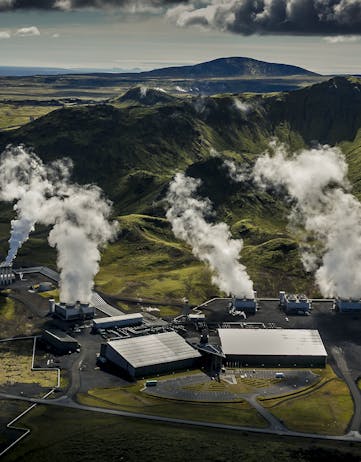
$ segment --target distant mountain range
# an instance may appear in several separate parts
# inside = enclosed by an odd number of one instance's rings
[[[139,69],[126,70],[117,68],[115,69],[108,69],[90,68],[86,69],[82,68],[76,68],[70,69],[66,68],[42,67],[32,67],[10,66],[0,66],[0,76],[19,77],[26,76],[45,75],[43,76],[50,75],[79,74],[100,73],[108,72],[106,73],[138,72]]]
[[[140,72],[136,69],[128,71],[120,69],[109,69],[105,70],[97,69],[73,69],[46,67],[20,67],[0,66],[0,75],[7,76],[57,75],[60,74],[81,74],[98,73],[103,74],[107,73],[118,74],[123,74],[129,77],[140,78],[208,78],[252,76],[255,77],[262,77],[308,76],[317,76],[318,74],[296,66],[266,62],[244,57],[226,57],[194,65],[169,67]]]
[[[189,66],[170,67],[139,73],[139,75],[146,77],[191,78],[235,77],[244,76],[264,77],[287,76],[299,75],[312,76],[320,75],[299,67],[290,65],[264,62],[250,58],[242,57],[229,57],[227,58],[221,58],[207,62]]]

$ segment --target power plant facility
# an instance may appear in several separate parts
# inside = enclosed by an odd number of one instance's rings
[[[305,295],[301,294],[287,294],[283,291],[280,291],[279,294],[280,305],[286,314],[291,314],[308,315],[312,308],[312,304],[311,301]]]
[[[165,373],[192,368],[200,364],[201,354],[188,343],[180,335],[173,331],[150,335],[110,341],[101,345],[99,361],[101,362],[108,361],[116,366],[133,378]]]
[[[294,329],[244,329],[220,328],[218,332],[220,339],[222,350],[226,358],[226,365],[233,367],[245,367],[249,366],[268,367],[326,367],[327,354],[318,330]]]
[[[74,304],[68,304],[60,302],[61,303],[56,303],[54,299],[49,299],[49,312],[63,320],[70,321],[80,320],[85,319],[90,319],[94,318],[95,312],[95,308],[88,303],[81,303],[78,301]]]
[[[232,300],[230,308],[229,313],[233,315],[233,316],[245,314],[243,315],[255,315],[257,311],[258,306],[257,299],[257,294],[258,293],[254,292],[254,297],[252,298],[245,298],[233,297]]]
[[[15,275],[13,271],[12,266],[10,265],[1,264],[0,267],[0,287],[5,287],[10,285],[13,283],[15,279]]]
[[[335,309],[341,313],[350,313],[361,312],[361,300],[347,299],[343,299],[337,298],[335,301]]]

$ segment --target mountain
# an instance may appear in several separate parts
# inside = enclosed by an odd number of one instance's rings
[[[266,62],[244,57],[229,57],[216,59],[211,61],[189,66],[180,66],[163,68],[139,73],[140,76],[147,77],[188,78],[205,78],[250,76],[257,77],[296,76],[294,75],[305,76],[317,76],[318,74],[296,66]]]
[[[195,303],[219,292],[211,285],[209,271],[193,257],[189,247],[175,239],[165,217],[164,198],[169,182],[176,171],[183,171],[202,180],[200,194],[210,198],[217,214],[209,219],[226,221],[235,237],[242,237],[245,242],[242,258],[261,295],[275,294],[280,288],[317,294],[312,277],[304,272],[298,255],[297,238],[287,226],[289,206],[282,196],[260,191],[251,183],[237,184],[232,181],[222,160],[227,159],[244,167],[251,166],[275,136],[295,149],[320,143],[338,144],[344,151],[349,165],[349,177],[357,196],[361,198],[361,79],[338,77],[325,82],[292,92],[249,96],[240,94],[186,98],[167,97],[161,92],[149,93],[156,98],[141,105],[140,89],[127,94],[123,102],[61,108],[16,130],[0,133],[0,149],[11,143],[22,143],[32,147],[47,162],[66,155],[74,160],[74,179],[82,183],[97,182],[114,202],[114,209],[121,226],[120,238],[105,251],[97,283],[100,289],[109,294],[174,299],[185,296]],[[35,255],[39,264],[49,263],[51,254],[45,250],[45,238],[38,235],[26,244],[19,255],[18,263],[26,264]],[[4,253],[10,213],[8,208],[2,212],[0,251]]]
[[[110,103],[115,103],[138,104],[148,106],[153,106],[156,104],[163,104],[170,103],[175,101],[174,97],[170,95],[161,88],[150,88],[143,86],[141,87],[136,87],[132,88],[122,95],[118,97],[110,99]]]

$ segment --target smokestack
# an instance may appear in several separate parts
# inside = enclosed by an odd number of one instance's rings
[[[176,237],[185,241],[192,247],[193,254],[202,261],[208,264],[213,273],[212,282],[228,295],[234,293],[241,297],[253,298],[253,284],[244,266],[238,261],[243,245],[243,241],[232,238],[229,228],[226,223],[211,224],[206,221],[205,216],[212,213],[212,205],[208,199],[195,198],[196,192],[201,183],[200,180],[188,177],[181,173],[177,173],[169,188],[167,199],[169,205],[166,215]]]

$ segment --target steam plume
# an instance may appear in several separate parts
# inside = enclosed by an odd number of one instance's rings
[[[0,198],[5,201],[15,201],[14,209],[17,213],[17,218],[13,221],[7,263],[11,263],[21,245],[27,240],[36,223],[53,226],[49,236],[49,244],[58,250],[58,267],[60,271],[60,299],[68,304],[79,300],[86,303],[90,300],[94,277],[99,268],[100,254],[99,249],[115,236],[117,229],[116,223],[109,222],[111,203],[103,198],[101,190],[93,185],[80,186],[69,182],[72,165],[70,161],[66,159],[46,165],[33,153],[20,146],[8,148],[0,157],[0,179],[1,183]]]
[[[84,186],[76,185],[68,185],[65,196],[56,201],[58,206],[50,220],[55,223],[49,235],[49,244],[57,249],[58,254],[57,263],[60,273],[60,284],[61,300],[67,303],[72,303],[78,300],[89,302],[93,287],[93,280],[99,269],[99,262],[101,257],[99,249],[115,236],[117,225],[108,221],[111,213],[111,203],[103,198],[102,192],[98,187],[91,185]]]
[[[306,270],[316,270],[315,278],[323,296],[327,297],[356,298],[361,298],[361,203],[349,192],[350,188],[347,178],[347,164],[341,151],[336,147],[323,146],[316,149],[305,150],[288,157],[285,146],[273,144],[274,156],[267,153],[257,160],[254,170],[255,180],[262,185],[271,185],[277,188],[284,188],[294,201],[294,205],[290,217],[291,225],[302,225],[309,234],[319,245],[312,245],[305,250],[301,249],[303,253],[302,257]]]
[[[40,216],[46,200],[46,196],[52,193],[53,189],[53,185],[48,181],[48,173],[41,161],[34,153],[26,151],[22,146],[17,147],[11,147],[2,153],[0,160],[0,200],[7,201],[16,201],[14,208],[17,214],[17,218],[11,221],[11,236],[9,242],[9,250],[5,264],[11,264],[17,254],[18,250],[28,238]]]
[[[232,239],[229,228],[226,223],[210,224],[204,218],[212,212],[212,206],[209,200],[195,197],[196,192],[201,183],[198,179],[187,177],[183,173],[178,173],[170,185],[167,197],[169,207],[166,214],[167,218],[172,225],[173,231],[176,237],[185,241],[192,247],[192,253],[202,261],[207,263],[213,272],[212,282],[227,294],[232,294],[242,297],[253,298],[253,284],[248,275],[245,267],[238,260],[243,244],[242,240]]]

